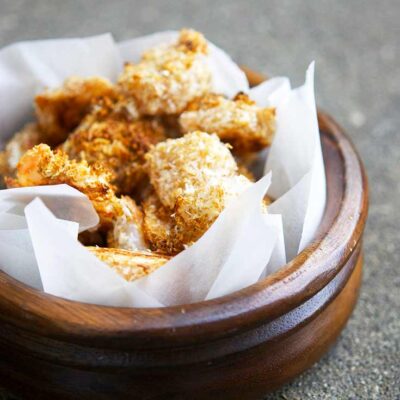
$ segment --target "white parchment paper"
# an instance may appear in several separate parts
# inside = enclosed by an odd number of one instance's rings
[[[36,94],[48,87],[55,87],[61,85],[64,80],[73,75],[78,75],[84,77],[96,75],[105,77],[111,80],[115,80],[121,67],[121,58],[111,34],[104,34],[99,36],[84,38],[44,40],[21,42],[6,47],[0,50],[0,136],[6,138],[21,128],[24,123],[33,118],[33,99]]]
[[[314,62],[308,68],[304,85],[291,91],[290,85],[285,79],[279,78],[272,79],[251,90],[250,96],[259,103],[276,107],[276,133],[268,155],[265,172],[273,172],[273,177],[269,195],[277,200],[269,208],[269,212],[282,215],[287,256],[289,261],[308,245],[314,236],[323,216],[326,202],[326,187],[325,172],[322,154],[314,93]]]
[[[305,86],[292,90],[288,79],[283,77],[270,80],[249,91],[248,83],[243,73],[225,52],[210,43],[210,65],[213,72],[214,90],[230,97],[241,91],[247,91],[259,105],[277,107],[277,133],[267,162],[266,171],[272,171],[272,182],[269,194],[277,200],[270,206],[268,215],[261,212],[261,200],[270,186],[271,174],[266,175],[230,204],[205,234],[197,242],[150,275],[135,282],[128,283],[78,242],[77,233],[96,225],[98,218],[88,199],[77,191],[64,185],[4,190],[0,192],[0,268],[21,281],[52,294],[74,300],[114,306],[153,307],[181,304],[218,297],[252,284],[261,278],[276,271],[286,263],[286,250],[290,259],[311,240],[325,205],[325,182],[313,91],[313,69],[309,69]],[[178,32],[168,31],[116,44],[110,35],[79,39],[67,39],[19,43],[0,50],[0,139],[4,139],[23,125],[32,114],[32,101],[35,94],[46,86],[57,86],[70,75],[92,76],[99,75],[115,80],[122,67],[122,61],[137,61],[144,50],[154,45],[175,39]]]
[[[55,185],[30,188],[19,188],[0,191],[0,203],[3,207],[0,210],[0,266],[2,270],[17,279],[31,286],[39,289],[43,288],[37,261],[32,243],[32,236],[25,217],[25,207],[38,197],[42,198],[42,204],[46,204],[52,212],[53,218],[58,229],[67,232],[76,242],[79,229],[84,230],[96,226],[99,220],[98,216],[88,198],[80,192],[66,185]],[[50,229],[46,234],[47,248],[51,233]],[[37,221],[46,231],[45,221]],[[60,247],[58,251],[64,251]]]
[[[37,199],[28,204],[24,210],[34,250],[38,263],[43,287],[46,292],[73,300],[106,305],[121,306],[151,307],[181,304],[217,297],[242,288],[257,281],[266,268],[277,268],[285,263],[283,242],[277,243],[282,237],[282,225],[279,216],[264,214],[261,210],[261,201],[270,183],[270,174],[252,186],[224,210],[213,225],[200,240],[150,275],[135,282],[127,282],[89,252],[58,221],[41,200]],[[276,256],[273,265],[269,263],[273,249],[277,249],[281,256]]]

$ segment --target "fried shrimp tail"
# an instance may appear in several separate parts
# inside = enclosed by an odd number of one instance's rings
[[[146,115],[154,115],[177,114],[183,111],[191,100],[210,91],[211,87],[211,71],[207,62],[208,45],[203,35],[196,31],[183,29],[180,33],[177,42],[169,45],[160,45],[149,50],[144,53],[141,60],[138,64],[126,64],[123,72],[119,79],[118,84],[122,91],[135,99],[139,112]]]
[[[211,133],[216,133],[223,141],[231,144],[236,154],[243,154],[260,150],[271,144],[275,129],[275,110],[272,108],[261,108],[246,95],[242,94],[237,95],[235,99],[231,100],[227,99],[222,96],[214,94],[208,94],[191,102],[186,111],[182,113],[179,119],[180,127],[183,132],[190,132],[196,130],[200,130]]]

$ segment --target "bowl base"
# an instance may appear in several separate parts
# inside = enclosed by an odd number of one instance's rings
[[[191,364],[189,368],[185,366],[170,368],[162,368],[136,371],[133,367],[109,371],[103,369],[85,369],[52,363],[17,350],[9,343],[0,340],[0,385],[27,398],[60,399],[183,399],[260,399],[266,394],[292,379],[313,365],[333,344],[344,327],[356,303],[361,280],[362,266],[362,252],[357,252],[333,281],[340,278],[340,274],[345,272],[346,267],[353,271],[342,289],[336,297],[294,328],[287,336],[276,341],[271,340],[244,351],[210,361]]]

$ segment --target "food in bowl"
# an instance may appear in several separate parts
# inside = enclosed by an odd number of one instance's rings
[[[194,243],[207,231],[229,202],[250,187],[253,181],[252,175],[240,161],[272,144],[275,127],[275,112],[273,107],[260,107],[245,94],[240,93],[232,100],[212,91],[210,66],[205,60],[209,45],[201,33],[191,30],[182,30],[174,43],[157,46],[145,52],[140,62],[126,64],[116,84],[112,84],[104,77],[69,77],[63,86],[40,93],[35,98],[36,121],[29,124],[12,138],[0,156],[1,171],[8,188],[48,185],[67,184],[83,193],[89,198],[100,218],[98,226],[79,236],[80,240],[100,259],[114,268],[129,281],[145,276]]]

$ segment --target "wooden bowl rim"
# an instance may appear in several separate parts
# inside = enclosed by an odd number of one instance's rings
[[[155,309],[114,307],[95,305],[71,301],[38,291],[16,280],[0,270],[0,314],[3,321],[45,337],[73,340],[83,338],[110,340],[121,338],[129,338],[133,341],[138,340],[163,340],[166,344],[170,338],[175,342],[177,338],[183,343],[187,340],[205,341],[225,335],[233,334],[287,313],[313,296],[327,285],[342,268],[360,241],[366,220],[368,207],[368,187],[365,171],[354,147],[341,128],[327,114],[318,111],[321,135],[328,135],[336,144],[344,167],[343,184],[343,195],[338,213],[326,232],[315,240],[304,250],[278,272],[255,284],[234,293],[212,300],[185,305]],[[262,76],[248,69],[244,68],[251,84],[257,84],[264,80]],[[347,226],[346,232],[341,228]]]

